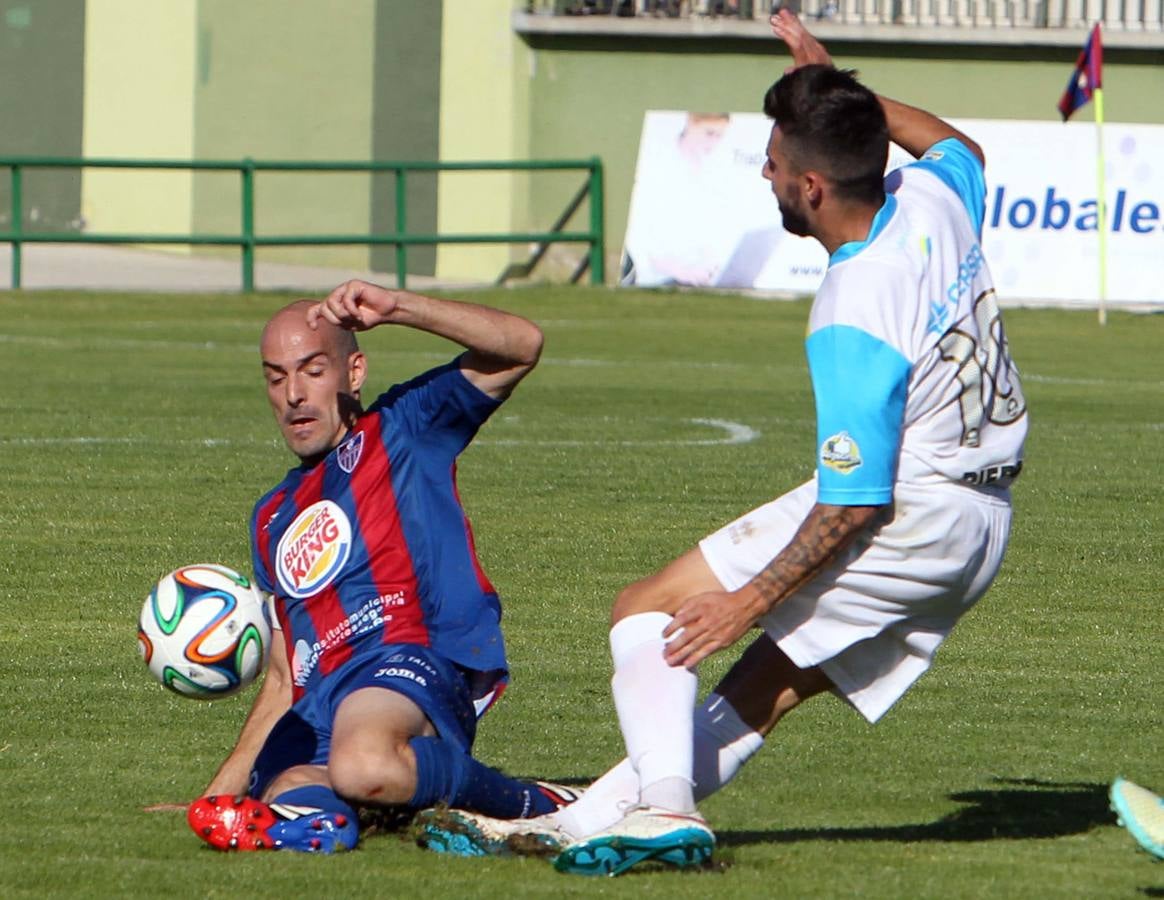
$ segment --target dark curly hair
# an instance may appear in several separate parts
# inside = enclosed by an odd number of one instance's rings
[[[841,70],[825,65],[808,65],[793,70],[774,83],[764,95],[763,112],[777,122],[783,135],[783,151],[797,168],[818,170],[832,183],[840,197],[854,201],[880,204],[884,198],[883,178],[888,156],[889,133],[884,112],[876,96],[858,81],[854,70]]]

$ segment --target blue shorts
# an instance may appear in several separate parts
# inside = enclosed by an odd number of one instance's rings
[[[258,798],[279,774],[297,765],[326,765],[329,757],[333,722],[340,705],[352,692],[368,687],[377,687],[402,694],[417,704],[434,726],[439,736],[470,752],[475,735],[477,717],[467,680],[461,669],[428,648],[412,644],[390,644],[354,657],[293,705],[273,727],[257,757],[250,777],[249,794]]]

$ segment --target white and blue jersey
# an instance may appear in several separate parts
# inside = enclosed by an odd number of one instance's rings
[[[817,411],[818,502],[837,505],[881,505],[892,501],[895,483],[955,482],[1006,487],[1020,471],[1028,418],[1018,374],[1011,360],[990,275],[980,247],[985,191],[982,165],[960,140],[948,139],[935,144],[921,159],[886,176],[886,201],[875,217],[866,241],[843,244],[830,256],[829,267],[811,310],[806,346]]]

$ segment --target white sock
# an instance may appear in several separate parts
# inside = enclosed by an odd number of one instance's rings
[[[623,816],[627,807],[639,801],[639,783],[638,776],[629,760],[625,758],[587,788],[580,799],[553,814],[553,818],[566,834],[574,838],[581,838],[603,830],[618,822]]]
[[[729,702],[712,692],[694,714],[694,749],[693,772],[695,782],[694,797],[698,802],[716,792],[730,781],[740,769],[763,745],[763,737],[742,720]]]
[[[687,668],[669,666],[663,658],[665,643],[661,634],[673,617],[661,611],[630,615],[615,624],[610,634],[615,671],[612,681],[613,695],[630,761],[639,777],[640,795],[643,800],[679,812],[692,812],[695,807],[691,789],[693,766],[693,708],[697,690],[697,676]]]
[[[763,746],[763,738],[740,718],[731,704],[713,692],[694,713],[693,756],[694,798],[699,801],[717,791],[731,780],[747,760]],[[608,828],[621,819],[627,807],[640,800],[638,776],[628,758],[624,759],[588,787],[580,799],[552,815],[556,822],[568,836],[578,839]]]

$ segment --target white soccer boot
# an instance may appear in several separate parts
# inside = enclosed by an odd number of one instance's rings
[[[464,810],[436,808],[419,812],[413,822],[417,844],[433,851],[462,856],[506,855],[555,856],[568,838],[559,828],[552,813],[533,818],[517,819],[500,819]],[[536,787],[560,809],[582,797],[583,789],[546,781],[534,781]]]
[[[414,822],[417,845],[438,852],[461,856],[503,856],[518,855],[552,857],[558,854],[568,838],[559,828],[552,814],[534,818],[505,820],[467,811],[451,809],[432,809],[419,812]]]
[[[1127,829],[1144,850],[1159,858],[1164,858],[1164,799],[1148,790],[1122,778],[1116,778],[1110,789],[1111,808],[1116,812],[1119,823]]]
[[[645,805],[635,805],[630,808],[624,818],[609,828],[582,839],[566,843],[553,863],[557,870],[577,874],[615,876],[642,862],[655,861],[682,868],[702,865],[710,861],[715,843],[714,834],[698,811],[685,814]]]

